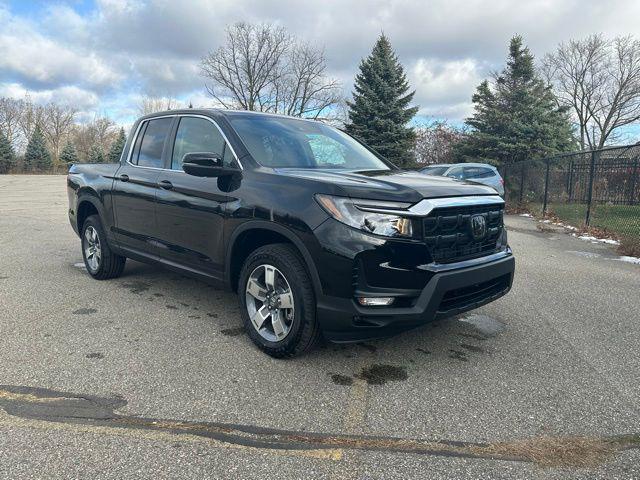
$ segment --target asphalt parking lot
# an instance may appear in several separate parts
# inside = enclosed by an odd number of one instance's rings
[[[65,176],[0,176],[0,478],[343,478],[640,478],[640,265],[621,262],[609,247],[580,240],[559,232],[539,232],[533,219],[508,217],[510,242],[517,256],[516,280],[511,294],[475,312],[385,340],[353,345],[325,344],[304,357],[285,361],[272,360],[256,349],[242,331],[236,296],[156,267],[129,261],[123,278],[104,282],[93,281],[81,266],[79,242],[68,223]]]

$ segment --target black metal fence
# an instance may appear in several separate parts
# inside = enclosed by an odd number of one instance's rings
[[[599,150],[584,151],[537,160],[530,160],[503,166],[500,170],[505,182],[505,199],[508,206],[520,206],[538,214],[553,214],[568,224],[578,227],[587,226],[601,228],[618,236],[640,238],[640,144],[607,148]]]

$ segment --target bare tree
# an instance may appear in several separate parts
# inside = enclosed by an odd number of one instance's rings
[[[414,152],[417,163],[427,165],[432,164],[451,163],[455,162],[454,153],[455,144],[461,141],[465,135],[464,131],[455,128],[449,125],[446,121],[434,120],[432,122],[420,125],[415,128],[416,136],[416,142]]]
[[[600,148],[616,138],[619,128],[640,120],[640,42],[630,36],[618,37],[611,41],[606,39],[600,33],[581,40],[572,40],[567,43],[560,44],[554,53],[546,55],[543,61],[543,71],[549,82],[553,87],[560,104],[568,107],[573,111],[578,129],[581,148]]]
[[[289,59],[288,67],[274,86],[274,90],[279,93],[271,109],[293,116],[319,118],[329,108],[338,104],[341,99],[341,91],[339,82],[326,78],[326,60],[323,51],[306,44],[297,44],[292,47],[292,53]]]
[[[200,65],[202,74],[209,82],[206,86],[207,92],[224,107],[279,113],[297,116],[320,118],[339,102],[341,90],[338,81],[327,78],[324,52],[308,44],[302,43],[281,27],[268,24],[253,25],[242,22],[227,28],[225,44],[203,58]]]
[[[166,97],[144,96],[140,101],[138,105],[138,110],[141,115],[145,115],[161,111],[170,110],[174,109],[178,107],[178,101],[170,97]]]
[[[22,112],[22,101],[17,99],[2,97],[0,100],[0,130],[6,137],[13,146],[15,148],[20,148],[20,143],[19,137],[20,133],[20,119]]]
[[[27,94],[21,102],[21,113],[19,117],[18,124],[21,136],[26,146],[26,142],[30,138],[36,126],[38,126],[44,131],[45,117],[45,110],[42,105],[34,104],[31,100],[30,96]]]
[[[48,103],[44,108],[44,121],[42,126],[44,135],[50,147],[53,157],[54,163],[58,162],[63,143],[70,134],[74,123],[74,119],[77,112],[75,108],[68,106],[64,106],[53,103]]]
[[[96,117],[91,122],[84,124],[76,124],[73,129],[72,136],[72,142],[76,148],[79,157],[82,162],[87,162],[92,148],[96,147],[104,152],[108,151],[112,143],[117,136],[118,130],[116,124],[111,120],[105,117]]]

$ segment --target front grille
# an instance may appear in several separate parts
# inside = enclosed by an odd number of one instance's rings
[[[473,205],[462,207],[447,207],[434,209],[423,221],[423,238],[434,262],[441,263],[450,263],[488,255],[496,252],[499,247],[498,243],[502,234],[504,206],[500,205]],[[471,218],[477,215],[483,216],[486,224],[486,236],[476,239],[472,236]]]

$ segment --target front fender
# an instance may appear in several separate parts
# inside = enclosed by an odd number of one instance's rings
[[[305,263],[310,274],[315,293],[319,296],[322,292],[320,278],[316,266],[308,249],[302,240],[291,230],[279,224],[271,222],[258,220],[250,220],[239,225],[230,235],[227,245],[225,259],[225,284],[231,287],[232,281],[231,277],[232,273],[231,267],[233,251],[237,241],[241,234],[250,230],[258,229],[271,231],[281,235],[289,240],[297,249],[300,253]]]

